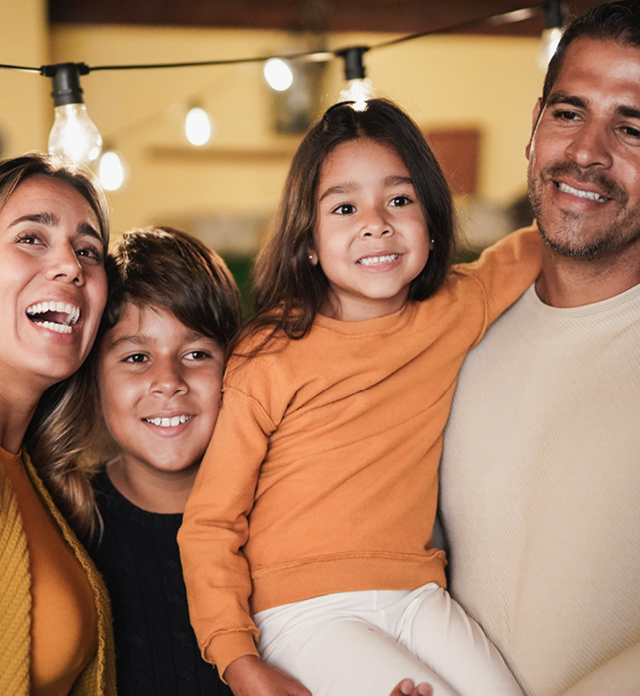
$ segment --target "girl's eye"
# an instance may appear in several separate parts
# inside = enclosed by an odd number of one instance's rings
[[[392,198],[389,205],[395,207],[403,207],[411,203],[411,199],[405,195],[400,195]]]
[[[341,215],[349,215],[355,212],[355,206],[348,203],[344,203],[334,208],[332,212]]]
[[[97,265],[101,263],[103,256],[100,250],[92,245],[87,245],[89,246],[82,247],[76,250],[76,255],[80,258],[86,263],[93,265]]]
[[[147,361],[147,356],[141,353],[137,353],[128,356],[124,361],[130,363],[143,363]]]

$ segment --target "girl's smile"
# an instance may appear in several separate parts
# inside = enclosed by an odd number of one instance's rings
[[[319,263],[328,280],[330,292],[321,310],[323,314],[345,321],[359,321],[386,315],[399,310],[406,302],[411,281],[421,272],[428,260],[430,246],[425,219],[406,165],[395,150],[387,144],[364,138],[339,144],[327,157],[321,169],[317,193],[317,213],[314,231],[314,248],[311,252],[312,263]]]

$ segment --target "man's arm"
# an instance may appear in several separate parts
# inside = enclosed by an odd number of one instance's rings
[[[617,696],[637,696],[640,683],[640,643],[636,643],[593,671],[563,694],[563,696],[606,696],[611,693]],[[395,691],[392,696],[397,696]]]

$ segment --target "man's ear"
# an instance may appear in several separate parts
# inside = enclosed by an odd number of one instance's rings
[[[540,97],[536,103],[533,110],[532,115],[532,127],[530,139],[525,149],[525,155],[529,160],[531,147],[533,139],[539,119],[541,115],[542,109],[542,102]]]

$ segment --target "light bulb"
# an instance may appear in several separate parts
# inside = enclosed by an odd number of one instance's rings
[[[270,87],[277,91],[286,91],[292,85],[294,77],[292,69],[287,62],[279,58],[272,58],[265,62],[263,70],[265,78]]]
[[[558,27],[553,27],[549,28],[545,28],[542,33],[540,46],[538,52],[537,60],[539,68],[544,72],[546,72],[550,61],[556,50],[563,33],[563,29]]]
[[[83,101],[79,78],[80,74],[87,74],[90,69],[83,63],[65,63],[42,67],[43,74],[53,79],[54,123],[50,133],[48,147],[51,154],[71,162],[81,162],[88,165],[98,157],[102,148],[102,139],[98,130],[89,117]]]
[[[57,106],[54,110],[55,115],[54,122],[49,138],[48,149],[51,154],[71,162],[81,162],[87,165],[91,164],[100,154],[102,146],[102,139],[97,128],[88,116],[85,105],[76,103]]]
[[[367,78],[362,79],[353,79],[348,81],[346,90],[341,91],[339,101],[345,101],[354,102],[351,107],[356,111],[365,111],[367,108],[367,101],[375,97],[375,91],[370,80]]]
[[[212,132],[212,125],[209,116],[205,110],[199,107],[193,107],[188,111],[185,121],[185,134],[189,142],[196,146],[201,146],[207,143],[210,139]]]
[[[127,168],[123,158],[118,152],[109,149],[104,152],[100,158],[98,166],[98,176],[101,183],[104,188],[109,191],[114,191],[119,189],[123,184],[126,178]]]

